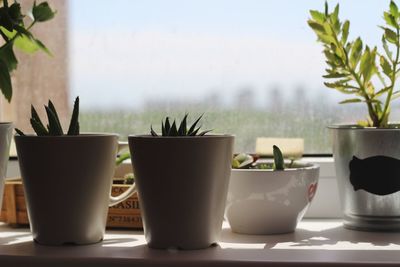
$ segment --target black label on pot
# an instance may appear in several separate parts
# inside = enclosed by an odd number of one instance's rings
[[[377,195],[388,195],[400,191],[400,160],[394,158],[383,156],[375,156],[364,159],[360,159],[354,156],[350,163],[350,181],[353,186],[355,191],[362,189],[370,193]]]

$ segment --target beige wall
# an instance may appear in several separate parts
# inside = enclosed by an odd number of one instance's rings
[[[53,9],[57,10],[56,16],[53,20],[35,25],[32,31],[36,37],[42,41],[50,50],[54,56],[50,57],[40,51],[32,55],[26,55],[16,50],[19,62],[18,69],[13,74],[13,98],[11,104],[7,104],[5,100],[1,98],[0,106],[1,112],[1,121],[13,121],[17,127],[27,132],[32,132],[29,122],[31,103],[35,106],[41,116],[45,115],[43,106],[50,99],[54,102],[65,128],[68,121],[69,108],[74,103],[69,103],[68,80],[68,59],[67,55],[68,51],[67,40],[67,5],[68,0],[47,0]],[[34,0],[23,0],[19,1],[25,10],[30,8]]]

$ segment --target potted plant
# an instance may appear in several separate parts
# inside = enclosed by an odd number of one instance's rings
[[[67,132],[63,130],[55,108],[51,101],[45,107],[48,118],[47,128],[42,122],[33,106],[31,110],[32,115],[30,122],[37,135],[27,135],[17,129],[15,138],[20,167],[27,203],[27,207],[33,239],[39,244],[52,245],[75,244],[88,244],[102,241],[105,230],[108,206],[116,204],[124,200],[134,193],[135,189],[134,183],[127,191],[117,197],[111,197],[110,193],[117,149],[117,134],[80,134],[79,118],[79,98],[76,98],[69,128]]]
[[[222,226],[223,216],[229,180],[234,136],[207,134],[209,131],[200,132],[200,127],[196,127],[202,117],[200,117],[188,128],[186,114],[178,127],[175,121],[171,124],[168,116],[162,124],[162,134],[158,135],[151,127],[151,135],[133,135],[128,137],[135,180],[137,185],[145,236],[149,247],[164,249],[170,248],[187,249],[199,249],[208,247],[218,241]]]
[[[274,161],[259,159],[258,155],[239,154],[234,157],[232,163],[232,169],[225,212],[225,216],[230,225],[233,232],[241,234],[253,234],[257,235],[274,234],[279,234],[293,232],[307,210],[316,192],[319,174],[319,165],[299,161],[289,160],[285,161],[281,151],[276,145],[273,147]]]
[[[42,42],[34,37],[30,30],[36,23],[47,21],[53,18],[55,14],[46,2],[38,4],[34,3],[30,17],[32,21],[30,25],[26,27],[23,20],[25,16],[21,12],[20,4],[15,1],[10,5],[7,0],[2,0],[2,4],[0,7],[0,35],[3,40],[0,46],[0,90],[7,101],[10,102],[12,98],[12,86],[10,73],[17,68],[18,62],[13,50],[14,46],[18,48],[23,52],[32,53],[40,49],[50,54],[49,50],[45,46]],[[0,207],[2,206],[2,202],[4,186],[4,178],[6,174],[6,169],[9,156],[9,149],[12,138],[12,131],[13,127],[11,122],[0,122]]]
[[[391,0],[389,10],[383,14],[385,25],[380,27],[383,31],[382,41],[383,51],[379,53],[377,47],[372,48],[364,44],[360,37],[354,40],[348,40],[350,24],[349,20],[342,23],[339,19],[339,4],[331,13],[326,2],[324,12],[311,10],[311,18],[308,23],[318,37],[318,41],[323,44],[326,61],[328,65],[327,73],[324,77],[329,81],[324,84],[329,88],[335,89],[351,97],[341,102],[342,104],[351,103],[363,103],[367,109],[368,115],[366,119],[350,125],[336,125],[330,127],[333,137],[333,151],[340,194],[344,215],[344,227],[360,230],[400,230],[400,208],[398,200],[400,196],[399,160],[400,156],[400,125],[390,122],[391,103],[400,96],[397,80],[400,69],[400,12],[395,3]]]

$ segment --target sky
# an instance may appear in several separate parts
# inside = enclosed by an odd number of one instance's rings
[[[251,88],[260,99],[269,87],[277,87],[289,96],[296,87],[302,86],[310,96],[315,95],[322,89],[327,97],[336,98],[341,96],[323,87],[324,59],[321,53],[322,48],[316,41],[314,34],[306,25],[310,9],[323,10],[324,0],[139,0],[69,0],[70,68],[72,98],[76,95],[80,95],[84,106],[91,108],[140,108],[149,100],[173,101],[200,100],[218,92],[227,105],[243,88]],[[390,1],[366,0],[340,1],[342,19],[351,19],[350,39],[360,36],[371,45],[378,45],[382,32],[377,26],[383,23],[382,14],[387,8]],[[332,8],[339,1],[327,1]]]

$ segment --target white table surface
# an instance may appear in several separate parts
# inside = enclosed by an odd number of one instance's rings
[[[209,249],[190,251],[160,250],[150,249],[145,245],[143,232],[127,231],[107,231],[104,242],[86,246],[75,246],[53,247],[37,245],[32,240],[29,229],[13,229],[0,223],[0,266],[10,266],[14,267],[23,266],[98,266],[204,266],[208,267],[217,266],[320,266],[400,266],[400,233],[378,233],[353,231],[344,229],[340,221],[336,220],[307,220],[300,223],[295,233],[281,235],[261,236],[238,235],[231,232],[229,228],[225,223],[220,244]]]

